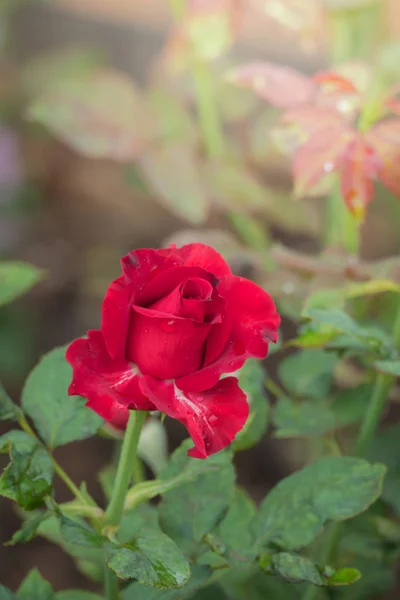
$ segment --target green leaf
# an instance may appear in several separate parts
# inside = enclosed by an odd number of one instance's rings
[[[21,413],[20,409],[11,399],[4,388],[0,382],[0,420],[11,420],[18,421],[20,417]]]
[[[132,543],[124,547],[111,549],[107,562],[108,566],[122,579],[135,579],[140,583],[146,584],[161,589],[179,588],[186,584],[190,576],[190,567],[182,553],[173,541],[167,536],[161,532],[149,529],[143,529]]]
[[[50,518],[41,523],[38,529],[38,535],[55,544],[62,547],[63,550],[75,559],[78,559],[90,562],[93,564],[98,564],[102,565],[104,561],[104,550],[96,547],[91,547],[67,542],[61,533],[59,519],[55,516],[51,516]]]
[[[347,389],[338,393],[335,397],[331,405],[331,409],[334,413],[337,427],[343,427],[357,422],[361,420],[365,412],[369,400],[372,394],[373,385],[363,384],[355,388]]]
[[[268,197],[271,192],[265,188],[247,168],[243,163],[239,162],[223,163],[213,161],[205,166],[204,172],[204,176],[211,192],[211,196],[215,199],[216,203],[225,209],[234,210],[243,210],[248,211],[256,209],[263,209],[268,202]]]
[[[254,544],[254,537],[250,528],[250,524],[256,513],[256,506],[243,489],[236,487],[234,499],[223,519],[216,530],[215,544],[221,546],[221,551],[218,551],[218,547],[214,548],[215,552],[223,557],[223,561],[228,562],[231,567],[236,568],[241,568],[249,566],[252,564],[257,553],[257,549]],[[209,543],[210,547],[214,547]]]
[[[108,539],[98,533],[82,519],[71,519],[63,514],[59,507],[54,500],[48,499],[47,504],[57,517],[60,524],[60,533],[67,544],[77,545],[92,548],[101,548]]]
[[[32,265],[26,263],[15,261],[8,261],[6,262],[0,262],[0,307],[14,300],[24,294],[41,280],[45,273],[40,269]]]
[[[37,531],[42,522],[49,518],[49,513],[43,511],[43,512],[36,513],[29,515],[22,525],[20,529],[14,533],[10,541],[6,543],[7,546],[14,545],[18,543],[24,543],[30,541],[37,533]]]
[[[160,530],[158,523],[158,512],[156,508],[148,504],[144,504],[136,507],[133,510],[125,512],[122,518],[119,530],[118,531],[118,540],[122,543],[126,543],[132,540],[139,532],[144,527],[154,530]]]
[[[200,224],[206,220],[209,209],[208,196],[199,170],[198,159],[194,152],[185,145],[174,143],[148,151],[138,159],[142,173],[150,188],[155,194],[158,201],[175,215],[191,223]]]
[[[353,517],[368,508],[380,495],[386,468],[379,464],[371,464],[362,459],[347,457],[335,457],[322,459],[283,479],[266,497],[252,523],[252,529],[260,544],[273,543],[283,549],[290,550],[303,547],[311,543],[320,533],[324,525],[329,521],[342,521]]]
[[[183,600],[189,597],[192,598],[194,593],[207,585],[212,575],[212,571],[208,567],[196,565],[193,565],[191,577],[184,587],[174,590],[165,591],[146,586],[135,582],[127,586],[122,592],[122,600]]]
[[[307,349],[295,353],[280,362],[278,372],[281,380],[289,392],[294,395],[317,398],[326,396],[330,389],[332,383],[333,371],[338,359],[335,354],[315,349]]]
[[[398,377],[400,376],[400,360],[383,360],[374,362],[374,366],[378,371]]]
[[[276,428],[275,437],[282,438],[312,436],[319,436],[335,429],[336,423],[335,416],[330,407],[328,402],[324,400],[301,400],[297,401],[287,397],[279,397],[273,411],[273,422]]]
[[[302,583],[306,582],[311,583],[316,586],[330,586],[347,585],[356,582],[361,576],[360,572],[356,569],[346,568],[335,570],[328,567],[323,568],[316,565],[308,558],[294,554],[282,552],[260,561],[260,567],[267,573],[271,573],[278,576],[284,580],[293,583]]]
[[[13,593],[8,589],[4,586],[0,584],[0,600],[15,600],[15,597]]]
[[[250,406],[250,414],[243,429],[237,435],[232,445],[232,449],[235,451],[245,450],[254,446],[261,440],[267,428],[270,408],[264,389],[265,372],[260,361],[249,359],[238,373],[239,384],[241,388],[247,395],[247,400]]]
[[[81,590],[68,590],[64,591],[57,592],[55,596],[56,600],[102,600],[102,597],[95,593]]]
[[[32,569],[22,583],[16,595],[17,600],[54,600],[54,593],[51,585],[43,579],[41,575],[37,569]]]
[[[0,477],[0,494],[15,501],[25,509],[31,510],[42,505],[45,496],[51,492],[52,486],[53,469],[50,458],[44,449],[38,445],[34,438],[20,431],[13,431],[0,437],[0,448],[8,447],[11,461]]]
[[[371,331],[366,327],[360,325],[344,312],[337,309],[331,309],[311,308],[304,311],[303,316],[308,318],[317,323],[334,331],[362,341],[370,350],[378,351],[385,345],[381,335],[376,330]]]
[[[121,72],[108,69],[98,69],[58,80],[50,87],[46,87],[29,107],[28,116],[31,120],[42,124],[66,144],[78,152],[92,158],[107,158],[123,162],[128,162],[136,157],[144,142],[146,130],[152,127],[143,99],[131,79]],[[118,111],[114,109],[118,104]]]
[[[225,516],[219,525],[217,531],[218,535],[222,540],[226,544],[230,547],[237,549],[250,547],[252,543],[252,538],[249,526],[256,513],[256,507],[254,503],[244,490],[236,487],[233,501],[228,510]]]
[[[371,446],[368,457],[381,461],[387,466],[388,470],[384,483],[382,495],[382,499],[385,500],[396,512],[400,516],[400,447],[399,443],[400,431],[400,425],[399,423],[386,428],[377,434]]]
[[[22,393],[22,407],[31,418],[45,443],[52,448],[78,440],[83,440],[95,434],[104,422],[98,415],[85,406],[85,400],[79,396],[69,397],[67,392],[72,376],[72,369],[65,359],[65,347],[54,349],[43,357],[39,364],[35,367],[28,377]]]
[[[178,488],[165,493],[160,508],[160,520],[163,530],[175,540],[201,540],[205,534],[211,531],[233,499],[235,475],[231,460],[231,453],[226,450],[213,455],[205,461],[200,461],[186,456],[192,440],[186,440],[173,454],[167,466],[160,474],[160,479],[170,479],[179,474],[186,468],[193,476],[193,480],[183,484]]]

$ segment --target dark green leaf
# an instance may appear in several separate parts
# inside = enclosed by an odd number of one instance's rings
[[[107,562],[110,568],[122,579],[135,579],[140,583],[146,584],[161,589],[181,588],[188,580],[190,576],[190,569],[189,564],[175,543],[167,536],[159,531],[148,529],[143,529],[129,546],[111,549]]]
[[[252,539],[249,526],[256,512],[256,508],[254,503],[242,488],[236,488],[234,498],[225,516],[219,525],[217,532],[222,541],[231,548],[243,549],[251,547],[252,543]]]
[[[105,537],[97,533],[94,529],[81,519],[73,520],[63,514],[54,500],[48,498],[47,502],[47,506],[52,510],[59,520],[60,526],[60,533],[67,544],[89,547],[90,548],[99,548],[103,546],[107,540]]]
[[[250,414],[244,427],[238,434],[232,445],[234,451],[244,450],[252,447],[258,443],[263,436],[267,428],[270,409],[268,400],[264,391],[264,385],[265,373],[262,365],[260,361],[252,360],[248,360],[240,371],[238,377],[240,386],[247,395],[247,399],[250,406]]]
[[[334,413],[337,427],[343,427],[361,420],[365,412],[367,405],[372,393],[373,386],[364,384],[354,388],[345,390],[337,394],[331,405],[331,409]]]
[[[43,271],[32,265],[26,263],[14,261],[0,262],[0,307],[12,301],[25,293],[43,278]]]
[[[335,417],[327,401],[323,400],[299,400],[297,401],[287,397],[279,397],[273,412],[273,422],[276,428],[275,437],[284,438],[292,437],[319,436],[324,434],[334,429],[336,424]]]
[[[326,396],[330,389],[333,376],[333,371],[338,359],[335,354],[315,349],[308,349],[296,352],[280,362],[278,371],[280,378],[287,389],[291,394],[296,395],[317,398]]]
[[[37,569],[32,569],[22,583],[17,593],[17,600],[54,600],[54,593],[51,585],[43,579],[41,575]]]
[[[212,571],[208,567],[195,565],[192,568],[192,573],[188,582],[181,588],[177,590],[173,590],[165,591],[146,586],[136,582],[131,584],[124,589],[122,593],[123,600],[183,600],[193,595],[196,591],[205,587],[208,583],[212,575]]]
[[[20,416],[21,412],[19,408],[11,399],[4,388],[0,382],[0,420],[13,420],[18,421]]]
[[[376,436],[371,446],[369,453],[369,457],[381,461],[387,466],[388,470],[384,483],[382,495],[382,499],[385,500],[396,512],[400,516],[400,446],[399,442],[400,436],[400,424],[396,424],[388,427]]]
[[[41,436],[48,446],[52,448],[74,441],[85,439],[95,434],[104,422],[97,414],[85,406],[85,400],[77,396],[70,397],[67,392],[72,376],[72,369],[65,359],[65,348],[61,347],[49,352],[34,369],[30,374],[25,384],[22,394],[22,407],[34,422]]]
[[[67,542],[61,533],[59,519],[55,516],[51,516],[50,518],[41,523],[38,529],[38,535],[57,545],[62,547],[63,550],[75,559],[78,559],[90,562],[93,564],[98,563],[103,565],[104,557],[104,550],[96,547],[91,547]]]
[[[357,569],[346,568],[335,570],[329,567],[323,568],[316,565],[308,558],[294,554],[284,552],[273,555],[266,560],[260,560],[260,565],[261,569],[270,574],[274,574],[287,581],[293,583],[302,583],[306,582],[311,583],[316,586],[332,586],[347,585],[353,583],[359,579],[361,575]]]
[[[26,509],[31,510],[43,504],[44,497],[51,492],[53,471],[51,461],[47,453],[31,436],[20,431],[13,431],[0,437],[0,448],[8,444],[11,461],[0,477],[0,495],[10,498]]]
[[[56,600],[102,600],[102,597],[95,593],[81,590],[68,590],[64,591],[57,592],[55,596]]]
[[[142,504],[127,512],[123,515],[118,533],[118,540],[122,543],[126,543],[132,540],[139,532],[141,528],[145,527],[155,530],[159,529],[158,520],[158,512],[156,508],[148,504]]]
[[[10,541],[5,545],[14,545],[18,543],[22,543],[30,541],[37,533],[37,531],[42,522],[48,518],[49,518],[49,513],[43,511],[36,514],[29,515],[27,519],[23,522],[20,529],[14,533]]]
[[[13,593],[8,589],[4,586],[0,584],[0,600],[15,600],[15,597]]]
[[[369,463],[362,459],[347,457],[321,459],[284,479],[267,495],[253,521],[252,528],[259,543],[273,543],[287,550],[300,548],[309,544],[319,535],[325,523],[331,520],[340,521],[350,518],[367,509],[379,496],[381,492],[385,469],[383,465]]]
[[[163,530],[175,540],[194,540],[198,541],[213,528],[233,499],[235,476],[230,451],[222,451],[210,457],[205,461],[200,461],[187,456],[187,451],[191,444],[191,440],[187,440],[175,451],[166,467],[160,474],[160,479],[170,479],[187,469],[193,473],[193,481],[185,483],[178,488],[166,493],[160,506],[160,519]]]

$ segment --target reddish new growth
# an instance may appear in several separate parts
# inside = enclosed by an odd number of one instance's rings
[[[235,70],[228,77],[238,85],[251,88],[261,97],[274,106],[285,109],[281,117],[279,127],[274,133],[276,138],[293,157],[293,173],[296,197],[300,197],[312,192],[318,186],[325,183],[330,174],[336,171],[339,175],[343,198],[350,211],[359,219],[363,218],[366,206],[374,197],[374,181],[379,180],[396,195],[400,197],[400,180],[398,168],[400,156],[400,119],[393,115],[400,115],[400,107],[395,95],[398,89],[376,92],[371,70],[367,65],[358,62],[345,64],[333,70],[318,73],[312,77],[308,77],[290,68],[263,62],[246,65]]]

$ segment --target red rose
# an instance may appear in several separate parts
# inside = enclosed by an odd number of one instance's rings
[[[180,248],[142,249],[131,252],[121,260],[122,275],[111,284],[103,301],[101,330],[88,331],[88,337],[76,340],[67,349],[66,358],[73,368],[73,379],[69,389],[69,395],[81,395],[88,399],[87,405],[108,421],[124,424],[128,409],[161,411],[184,424],[196,445],[188,452],[192,457],[205,458],[227,446],[244,425],[248,415],[248,404],[236,378],[220,376],[238,370],[249,357],[265,358],[269,343],[276,341],[280,318],[269,295],[253,282],[233,275],[223,258],[212,248],[202,244],[190,244]]]

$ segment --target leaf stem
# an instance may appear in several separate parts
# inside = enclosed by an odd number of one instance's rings
[[[200,126],[206,151],[209,158],[217,158],[223,156],[225,151],[225,146],[221,124],[218,113],[212,78],[210,70],[207,64],[202,61],[198,60],[193,64],[192,73],[195,89]]]
[[[126,494],[134,471],[136,452],[142,427],[147,415],[146,411],[130,411],[129,419],[123,442],[114,486],[109,505],[106,511],[105,518],[106,524],[118,526],[122,516]]]
[[[377,377],[371,398],[362,422],[354,448],[354,453],[358,455],[363,455],[367,450],[374,436],[380,421],[381,416],[388,400],[390,390],[396,378],[392,375],[380,373]],[[400,303],[399,301],[393,328],[393,340],[396,348],[400,348]]]
[[[105,600],[119,600],[120,596],[119,591],[118,581],[116,575],[110,570],[106,564],[104,568],[104,590]]]
[[[337,181],[330,195],[326,198],[325,213],[325,229],[323,243],[324,247],[335,246],[342,246],[350,254],[358,256],[360,248],[360,225],[350,212],[345,205],[340,189],[339,181]]]

